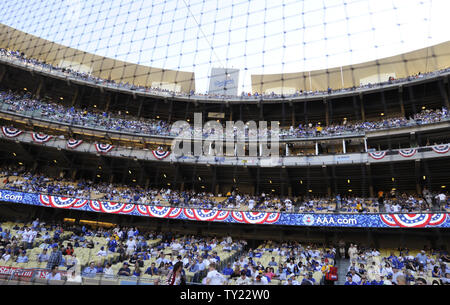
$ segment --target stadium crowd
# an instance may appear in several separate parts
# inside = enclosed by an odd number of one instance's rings
[[[61,279],[61,274],[80,281],[84,278],[92,278],[99,276],[108,278],[127,277],[154,277],[158,280],[168,277],[175,266],[180,262],[185,270],[184,275],[190,275],[189,280],[197,281],[202,271],[207,269],[211,263],[220,266],[220,262],[242,251],[246,246],[247,242],[243,240],[233,240],[230,236],[220,239],[213,237],[178,235],[168,232],[164,233],[151,231],[134,227],[98,227],[69,223],[46,223],[38,218],[29,223],[7,222],[0,223],[0,266],[11,266],[27,268],[41,268],[56,271],[47,275],[49,279]],[[59,278],[55,277],[56,273],[60,273]]]
[[[55,73],[81,80],[101,85],[147,93],[166,96],[206,98],[234,99],[238,98],[243,99],[268,99],[291,98],[306,96],[326,95],[334,93],[340,93],[351,92],[363,89],[374,88],[380,87],[392,84],[402,83],[418,79],[437,76],[441,74],[449,72],[450,68],[424,73],[419,72],[417,74],[402,78],[395,78],[391,76],[387,81],[372,84],[372,83],[346,88],[335,89],[329,88],[325,91],[321,90],[304,90],[298,90],[294,93],[290,94],[278,94],[274,92],[268,93],[249,93],[243,92],[238,96],[218,94],[198,93],[191,91],[189,93],[169,90],[156,87],[140,86],[128,83],[119,82],[109,79],[104,79],[94,76],[90,73],[81,72],[68,68],[58,67],[37,59],[29,58],[23,53],[19,51],[0,48],[0,58],[8,60],[18,61],[25,65]]]
[[[33,97],[31,93],[19,93],[4,89],[0,93],[1,108],[7,111],[67,124],[106,130],[138,134],[177,137],[186,131],[170,124],[169,122],[157,119],[134,118],[119,112],[115,114],[109,112],[93,111],[68,107],[56,102],[39,100]],[[350,122],[346,120],[339,124],[333,124],[326,126],[316,123],[300,124],[296,127],[280,128],[279,138],[302,138],[361,133],[374,130],[398,128],[439,122],[450,118],[450,114],[447,107],[435,110],[425,109],[409,118],[401,117],[386,118],[376,121]],[[243,133],[238,128],[234,128],[232,137],[269,137],[272,133],[271,129],[260,129],[253,131],[246,123]],[[215,128],[208,129],[206,128],[199,131],[205,139],[216,134]],[[197,132],[191,125],[188,134],[193,135]]]
[[[347,271],[345,285],[430,285],[439,284],[446,285],[450,285],[450,257],[447,251],[442,249],[431,249],[425,248],[419,251],[413,251],[406,248],[400,248],[393,250],[382,251],[383,253],[378,249],[359,247],[353,243],[348,250],[348,255],[351,263]]]
[[[43,174],[35,170],[30,170],[23,166],[5,166],[0,169],[0,187],[5,190],[52,195],[84,199],[148,205],[182,207],[225,210],[262,211],[293,213],[331,213],[335,212],[346,213],[376,213],[380,212],[395,213],[430,212],[430,211],[450,209],[450,196],[443,192],[432,193],[425,187],[421,195],[402,193],[392,190],[388,194],[380,193],[377,198],[367,198],[338,194],[333,197],[310,196],[308,195],[295,197],[281,196],[263,193],[257,196],[253,196],[246,194],[241,194],[235,190],[230,191],[225,194],[214,194],[206,192],[196,192],[191,190],[179,191],[166,188],[158,189],[107,183],[94,183],[93,181],[80,179],[76,181],[62,177],[54,178]]]
[[[336,260],[340,258],[349,258],[349,268],[342,273],[346,275],[341,281],[344,285],[448,285],[450,281],[450,257],[446,250],[424,248],[420,250],[410,250],[406,248],[390,249],[381,249],[358,246],[353,243],[347,249],[344,242],[334,245],[327,245],[294,241],[286,242],[264,241],[255,248],[248,248],[248,240],[235,240],[230,236],[223,237],[175,234],[171,232],[157,232],[135,227],[123,227],[112,224],[106,227],[85,225],[66,222],[62,223],[58,222],[46,223],[38,218],[26,223],[1,221],[0,226],[0,266],[13,266],[17,268],[41,268],[48,271],[46,276],[48,280],[63,280],[81,282],[102,278],[112,280],[118,279],[125,280],[129,279],[146,281],[156,285],[182,285],[188,283],[200,283],[208,285],[330,285],[337,283],[338,275]]]

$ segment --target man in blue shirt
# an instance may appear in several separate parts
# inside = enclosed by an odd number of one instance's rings
[[[110,252],[115,252],[117,245],[117,243],[115,239],[116,238],[112,238],[108,243],[108,247]]]
[[[278,265],[276,261],[275,262],[275,257],[272,257],[270,263],[269,261],[268,266],[274,267]]]
[[[150,267],[149,266],[145,272],[145,274],[152,275],[150,276],[158,275],[158,270],[155,263],[152,263]]]
[[[232,264],[228,263],[226,269],[225,267],[222,273],[224,275],[232,275],[233,273],[233,268],[232,270],[231,265]]]
[[[348,275],[347,280],[344,285],[358,285],[357,283],[353,282],[352,277],[353,276],[349,276]]]
[[[428,257],[426,256],[428,255],[426,255],[424,250],[422,250],[416,257],[417,260],[419,264],[423,264],[421,265],[426,266]]]
[[[26,256],[24,252],[21,252],[19,256],[18,257],[16,262],[19,263],[27,263],[28,261],[28,257]]]
[[[188,272],[192,272],[195,273],[199,271],[200,271],[200,269],[199,265],[197,261],[194,261],[191,265],[188,270],[190,271]]]
[[[95,277],[95,276],[97,272],[96,267],[95,269],[95,265],[92,261],[89,266],[88,266],[83,270],[82,275],[86,277]]]

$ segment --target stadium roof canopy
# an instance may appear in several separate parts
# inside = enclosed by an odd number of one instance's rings
[[[0,3],[0,23],[6,25],[0,29],[0,47],[18,48],[29,56],[34,56],[54,64],[72,67],[114,79],[184,91],[194,90],[201,93],[207,92],[212,68],[240,69],[239,92],[290,91],[298,89],[310,90],[353,85],[391,76],[399,77],[449,66],[445,52],[448,48],[450,21],[447,16],[450,6],[448,0],[284,0],[280,1],[246,0],[221,1],[207,0],[113,0],[5,0]],[[295,78],[295,85],[284,81]],[[389,62],[385,69],[377,65]],[[354,69],[360,69],[361,73],[351,74]],[[405,59],[412,65],[405,65]]]

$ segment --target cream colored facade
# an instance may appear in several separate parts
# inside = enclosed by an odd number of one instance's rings
[[[362,84],[386,81],[388,77],[402,78],[419,73],[430,72],[450,67],[450,41],[444,43],[403,54],[360,64],[321,70],[294,73],[278,74],[251,75],[252,93],[271,93],[269,92],[291,94],[301,90],[310,91],[356,87]],[[71,48],[28,34],[0,23],[0,48],[19,50],[29,57],[36,58],[56,66],[68,67],[78,71],[89,72],[98,77],[138,85],[163,88],[188,93],[195,90],[195,74],[190,72],[167,70],[134,64],[99,56]]]
[[[360,64],[347,66],[328,69],[306,72],[278,74],[252,75],[252,93],[268,93],[272,92],[289,94],[296,91],[322,91],[330,88],[334,89],[347,88],[360,86],[360,84],[375,83],[386,81],[391,76],[398,78],[402,78],[420,73],[424,73],[444,69],[450,67],[450,42],[445,42],[434,46],[395,56],[368,62]]]
[[[115,81],[151,87],[156,87],[159,83],[161,87],[178,89],[182,92],[188,93],[192,90],[195,91],[195,77],[194,73],[156,68],[129,63],[99,56],[64,46],[23,32],[2,24],[0,24],[0,47],[13,50],[19,50],[31,58],[36,58],[46,62],[55,66],[60,66],[83,72],[91,72],[94,76]]]

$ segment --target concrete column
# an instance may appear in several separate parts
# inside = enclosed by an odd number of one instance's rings
[[[219,194],[219,190],[220,192],[219,187],[219,186],[217,183],[215,186],[215,195]]]
[[[403,89],[401,86],[399,89],[399,100],[401,113],[404,118],[405,115],[405,109],[403,99]]]
[[[6,68],[3,66],[1,66],[0,69],[0,83],[3,81],[4,77],[6,74]]]
[[[295,127],[296,126],[295,117],[295,111],[294,104],[292,104],[291,109],[292,109],[291,112],[291,125]]]
[[[43,87],[44,85],[44,80],[41,78],[37,89],[35,94],[39,100],[40,96],[41,97],[40,95]]]
[[[361,117],[364,122],[365,120],[365,113],[363,100],[363,96],[361,95],[360,94],[360,99],[361,113]]]
[[[79,92],[78,85],[75,89],[75,93],[72,99],[71,105],[74,106],[78,98]],[[107,109],[106,110],[107,112]]]
[[[366,165],[367,169],[367,173],[369,182],[369,195],[370,197],[374,197],[374,190],[372,180],[371,170],[370,163],[367,163]]]

